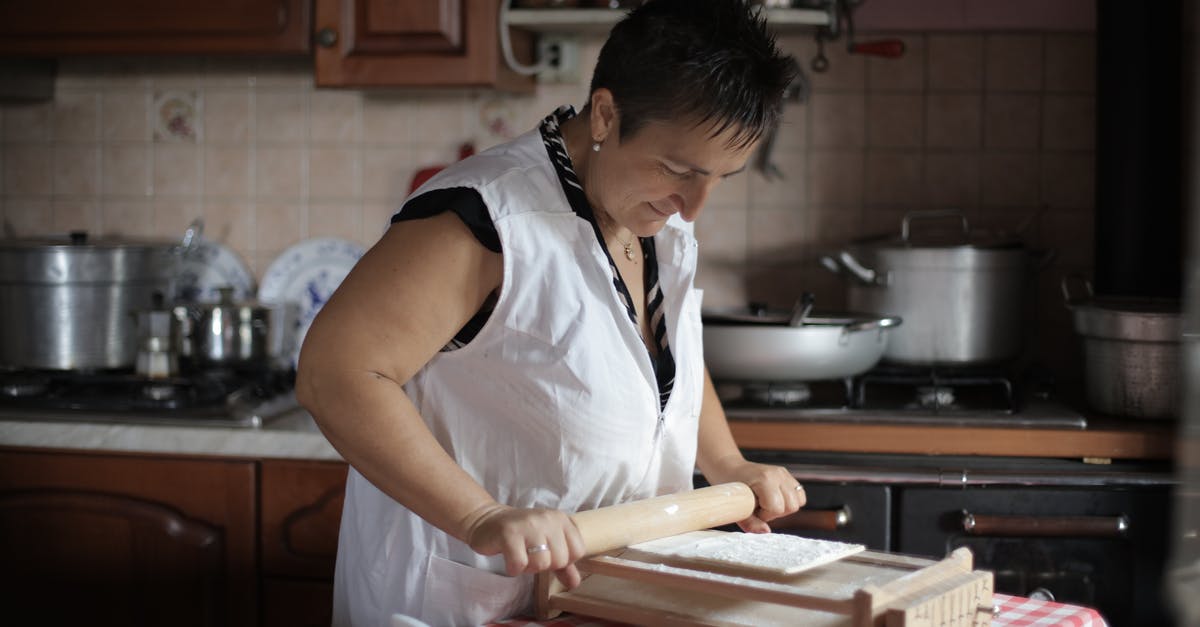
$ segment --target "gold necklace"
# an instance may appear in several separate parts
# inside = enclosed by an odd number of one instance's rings
[[[633,240],[627,241],[622,240],[615,232],[613,236],[623,248],[624,256],[630,261],[635,261],[635,254],[633,248]],[[610,217],[606,216],[606,219],[601,219],[600,222],[610,222],[619,228],[615,221]],[[597,212],[598,217],[602,212]]]

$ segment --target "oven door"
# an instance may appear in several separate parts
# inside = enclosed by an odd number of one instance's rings
[[[971,548],[977,568],[994,571],[996,591],[1021,596],[1035,595],[1097,608],[1113,626],[1169,625],[1162,585],[1169,520],[1169,491],[1163,488],[1122,489],[1006,488],[973,487],[969,488],[904,488],[900,494],[897,551],[940,558],[959,547]]]

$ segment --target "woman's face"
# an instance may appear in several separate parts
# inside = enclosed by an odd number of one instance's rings
[[[717,136],[712,136],[712,125],[681,122],[647,123],[632,136],[620,141],[618,123],[612,124],[600,150],[589,155],[590,173],[587,194],[590,202],[603,210],[616,222],[640,237],[648,237],[660,231],[670,216],[677,213],[688,222],[694,221],[709,194],[722,180],[743,171],[758,142],[739,148],[730,148],[730,141],[737,129],[729,129]]]

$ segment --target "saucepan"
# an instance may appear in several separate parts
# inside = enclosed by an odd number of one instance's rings
[[[900,317],[865,314],[826,314],[814,313],[794,314],[807,309],[799,307],[790,311],[750,307],[707,311],[703,313],[703,336],[705,360],[711,375],[717,379],[731,381],[811,381],[847,378],[866,372],[879,362],[887,348],[890,330],[901,324]]]

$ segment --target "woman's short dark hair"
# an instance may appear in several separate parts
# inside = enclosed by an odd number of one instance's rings
[[[733,127],[732,145],[744,148],[777,122],[782,108],[782,95],[795,73],[792,59],[780,53],[760,11],[745,0],[648,0],[616,24],[600,52],[589,91],[606,88],[612,92],[620,119],[620,139],[629,137],[648,122],[686,119],[712,124],[714,137]]]

